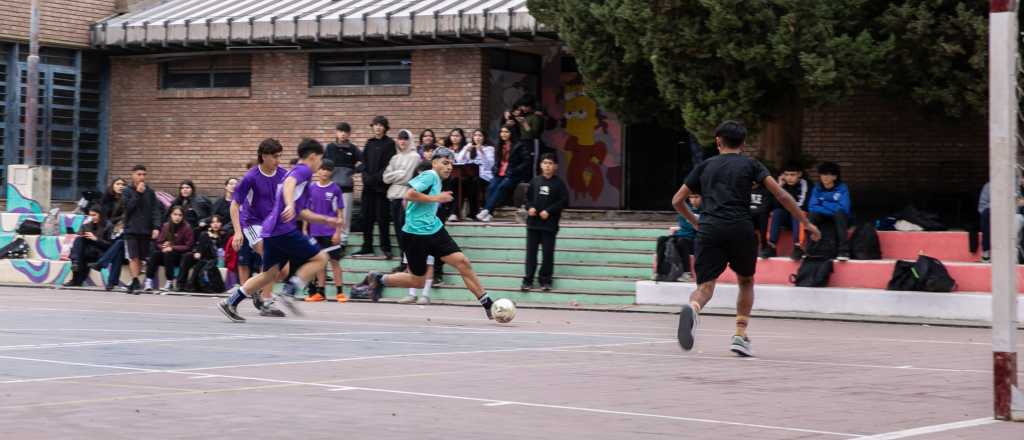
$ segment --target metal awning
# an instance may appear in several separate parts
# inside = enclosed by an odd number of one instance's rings
[[[492,39],[531,38],[539,35],[554,37],[553,30],[536,21],[529,13],[525,0],[193,0],[168,0],[152,7],[109,18],[94,24],[91,29],[91,39],[93,47],[156,48],[168,46],[307,45],[359,42],[368,43],[417,44],[435,42],[470,42]]]

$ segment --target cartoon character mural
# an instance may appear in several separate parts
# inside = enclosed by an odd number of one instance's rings
[[[620,208],[623,178],[622,157],[622,127],[613,114],[601,110],[595,100],[586,94],[586,89],[578,73],[557,71],[560,88],[545,88],[543,95],[545,107],[550,115],[559,121],[558,126],[545,132],[545,143],[564,152],[564,165],[560,169],[570,191],[570,206],[585,207]]]

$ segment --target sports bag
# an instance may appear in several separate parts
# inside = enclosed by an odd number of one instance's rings
[[[905,261],[901,260],[897,261],[894,267],[893,275],[887,286],[887,290],[941,292],[950,292],[956,289],[956,281],[950,277],[948,272],[940,260],[920,254],[916,262]]]
[[[36,220],[32,219],[24,219],[18,226],[16,233],[22,235],[41,235],[42,226],[40,222]]]
[[[879,237],[876,228],[870,223],[865,223],[856,228],[849,242],[851,258],[855,260],[878,260],[882,258]]]
[[[833,262],[830,258],[812,257],[806,257],[803,260],[796,274],[790,274],[790,282],[799,287],[826,287],[833,269]]]

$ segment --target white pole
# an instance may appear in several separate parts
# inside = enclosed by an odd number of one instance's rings
[[[1016,312],[1017,298],[1016,271],[1016,189],[1019,184],[1015,175],[1017,139],[1017,37],[1018,31],[1015,0],[992,0],[991,4],[989,42],[989,165],[991,198],[992,316],[994,377],[994,417],[1003,420],[1024,420],[1024,402],[1017,387],[1016,360]]]

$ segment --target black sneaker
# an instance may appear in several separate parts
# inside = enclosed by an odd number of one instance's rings
[[[139,295],[139,289],[141,288],[140,283],[137,278],[133,278],[131,282],[127,287],[127,294],[134,295]]]
[[[804,252],[801,246],[795,244],[790,257],[791,261],[798,262],[802,260],[804,256]]]
[[[262,292],[256,292],[250,297],[252,301],[253,305],[258,311],[262,311],[266,303],[262,300]]]
[[[238,314],[235,306],[230,304],[227,300],[222,300],[218,305],[219,310],[227,317],[234,322],[245,322],[245,318]]]
[[[768,259],[776,256],[777,252],[775,246],[767,245],[761,250],[760,254],[760,258],[764,259]]]
[[[384,274],[374,271],[367,274],[367,285],[369,288],[369,296],[371,301],[378,302],[385,286],[382,281],[383,275]]]
[[[749,337],[743,336],[733,335],[731,343],[731,351],[741,357],[752,357],[753,353],[751,347],[751,343]]]
[[[534,286],[532,282],[523,281],[521,285],[520,290],[523,292],[527,292],[534,288]]]
[[[275,308],[273,301],[264,302],[262,308],[259,309],[260,316],[265,317],[285,317],[286,315],[282,310]]]
[[[681,309],[677,332],[677,337],[679,344],[684,351],[689,351],[693,348],[695,339],[695,331],[697,323],[697,313],[690,304],[686,304]]]
[[[850,253],[847,251],[841,251],[840,253],[839,251],[837,258],[835,258],[839,261],[846,261],[850,260]]]
[[[542,291],[547,292],[551,291],[552,290],[552,286],[551,283],[543,283],[543,281],[540,285]]]
[[[362,248],[361,249],[349,255],[352,257],[369,256],[374,256],[374,253],[372,249],[368,249]]]

